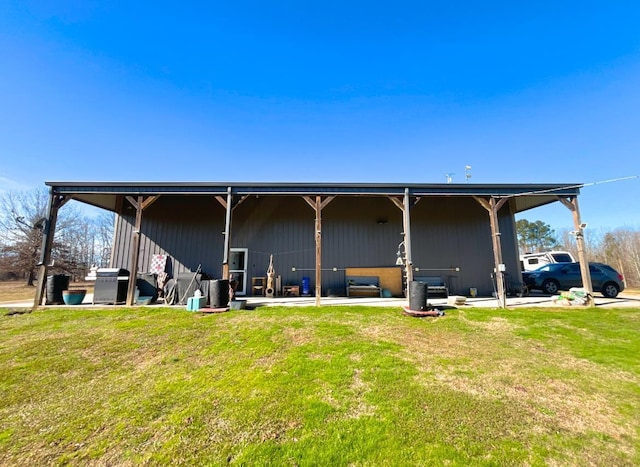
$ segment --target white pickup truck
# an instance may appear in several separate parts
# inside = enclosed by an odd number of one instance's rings
[[[534,270],[546,264],[553,263],[566,263],[575,262],[575,260],[571,253],[567,251],[546,251],[548,252],[528,253],[520,255],[521,270],[524,271]]]

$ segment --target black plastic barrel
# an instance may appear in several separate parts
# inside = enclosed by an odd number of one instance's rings
[[[413,311],[427,311],[428,288],[428,284],[424,282],[418,281],[410,281],[409,284],[409,309]]]
[[[229,281],[220,279],[221,280],[212,280],[210,286],[210,302],[212,308],[223,308],[227,306],[229,302]]]
[[[46,305],[57,305],[64,304],[64,301],[62,291],[69,289],[69,284],[70,276],[62,274],[58,274],[56,275],[51,275],[47,276],[46,301]]]

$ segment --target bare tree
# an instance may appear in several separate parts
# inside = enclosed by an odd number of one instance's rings
[[[640,287],[640,230],[628,227],[620,227],[614,230],[591,231],[585,232],[585,240],[588,257],[592,261],[603,262],[615,268],[624,276],[626,285],[630,287]],[[567,229],[559,232],[557,241],[565,250],[575,253],[576,249],[575,238]]]
[[[603,246],[604,253],[611,265],[618,268],[621,273],[625,276],[625,280],[628,285],[634,287],[640,286],[640,231],[625,227],[615,229],[613,232],[607,234]]]
[[[3,265],[7,267],[11,266],[15,272],[22,274],[26,279],[28,285],[32,285],[35,277],[35,268],[38,261],[42,239],[41,219],[45,217],[46,213],[48,196],[45,190],[40,189],[26,192],[6,192],[0,198],[0,227],[3,231],[4,237],[4,244],[2,249]]]
[[[115,221],[115,213],[107,211],[102,211],[94,220],[94,224],[96,231],[96,244],[95,257],[93,264],[103,267],[108,266],[110,262],[113,242],[113,237]]]
[[[114,214],[109,212],[101,212],[96,217],[82,216],[76,218],[74,224],[60,233],[59,241],[63,246],[59,251],[60,268],[72,275],[74,279],[80,279],[86,275],[89,269],[93,266],[103,267],[109,264],[113,233]]]
[[[36,272],[36,266],[40,260],[43,231],[49,199],[49,194],[45,188],[22,192],[7,192],[0,195],[0,230],[2,234],[0,246],[0,271],[4,276],[25,278],[28,285],[33,285]],[[75,279],[83,277],[93,263],[100,266],[108,262],[112,239],[113,227],[113,213],[102,213],[94,218],[81,215],[78,203],[71,201],[63,206],[58,214],[52,250],[53,265],[51,272],[61,272],[71,274]]]

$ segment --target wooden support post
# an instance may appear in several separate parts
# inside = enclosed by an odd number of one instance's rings
[[[388,197],[402,212],[403,218],[403,238],[402,243],[404,246],[405,253],[404,258],[404,263],[406,282],[406,289],[405,294],[408,300],[409,296],[409,283],[413,281],[413,266],[411,240],[411,232],[410,211],[412,206],[410,200],[409,189],[405,187],[405,191],[402,202],[395,197]],[[414,205],[421,199],[417,198]]]
[[[506,294],[504,278],[504,266],[501,248],[501,243],[498,214],[498,210],[496,198],[491,197],[490,200],[490,206],[491,208],[489,212],[492,235],[492,239],[495,265],[495,278],[497,286],[497,293],[501,308],[506,308]]]
[[[231,231],[232,211],[232,188],[228,187],[227,191],[225,224],[224,239],[223,265],[222,268],[222,279],[226,280],[230,280],[229,273],[230,242]]]
[[[140,248],[140,241],[143,211],[159,198],[159,196],[151,196],[145,199],[143,195],[138,195],[137,199],[130,196],[125,197],[136,210],[136,218],[132,237],[131,256],[128,287],[127,292],[126,304],[129,306],[133,306],[135,301],[135,291],[137,278],[139,258]]]
[[[233,198],[232,187],[228,187],[226,199],[221,196],[215,196],[215,199],[222,205],[225,210],[225,229],[223,235],[225,236],[224,245],[222,271],[222,278],[226,280],[230,278],[230,269],[229,265],[232,233],[232,213],[239,205],[247,199],[248,195],[244,195],[234,203]]]
[[[490,219],[490,223],[492,242],[494,257],[494,264],[497,299],[501,308],[506,308],[506,292],[504,280],[504,266],[502,256],[500,236],[498,212],[503,205],[508,201],[508,198],[497,199],[492,196],[488,201],[482,198],[474,197],[488,212]]]
[[[584,235],[578,202],[577,196],[566,199],[558,196],[559,201],[571,211],[573,219],[575,232],[576,242],[583,286],[586,292],[592,295],[593,291],[589,268],[589,264],[585,248]]]
[[[321,300],[322,264],[322,227],[321,214],[322,208],[320,196],[316,196],[315,203],[316,218],[315,223],[315,234],[316,252],[315,293],[315,305],[320,307]]]
[[[143,196],[139,195],[136,201],[129,197],[127,197],[136,210],[136,218],[132,237],[131,256],[128,286],[126,304],[133,307],[135,299],[135,292],[137,277],[138,264],[139,260],[140,232],[141,228],[143,207],[142,208]]]
[[[52,187],[50,193],[50,197],[47,212],[47,220],[44,227],[43,237],[41,247],[40,262],[38,265],[38,273],[36,291],[33,306],[35,308],[42,305],[47,277],[48,266],[51,261],[51,253],[57,220],[58,211],[70,198],[60,195],[55,194]]]
[[[314,199],[305,195],[303,198],[315,212],[315,243],[316,247],[315,288],[315,306],[321,306],[322,274],[322,224],[321,215],[322,209],[332,201],[336,196],[330,196],[323,200],[322,200],[321,196],[316,196]]]

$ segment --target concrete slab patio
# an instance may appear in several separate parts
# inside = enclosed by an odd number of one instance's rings
[[[321,306],[360,306],[401,307],[408,305],[408,300],[403,298],[356,297],[322,297]],[[239,299],[246,300],[247,307],[252,309],[263,306],[315,306],[315,296],[307,297],[278,297],[274,298],[258,297],[240,297]],[[533,293],[524,297],[507,297],[507,308],[538,307],[559,307],[553,300],[553,296]],[[633,307],[640,308],[640,295],[623,293],[614,299],[608,299],[596,294],[595,299],[595,306],[604,308]],[[457,308],[479,307],[484,308],[498,308],[500,303],[493,297],[467,297],[464,305],[457,305]],[[57,305],[45,306],[40,308],[53,307],[57,308],[64,307],[76,308],[81,307],[102,308],[122,307],[125,305],[92,305],[92,294],[87,294],[81,305]],[[33,301],[0,302],[0,308],[31,308]],[[448,298],[429,298],[428,303],[436,307],[448,305]],[[146,306],[164,306],[161,302]],[[177,308],[185,308],[185,305],[172,305]]]

